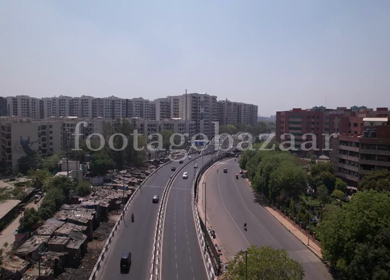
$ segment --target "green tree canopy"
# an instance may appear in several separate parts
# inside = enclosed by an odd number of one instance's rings
[[[50,173],[54,173],[58,171],[59,167],[58,168],[58,163],[63,157],[63,153],[61,152],[62,153],[57,153],[53,155],[46,157],[42,159],[42,165],[43,169],[47,169]]]
[[[338,190],[334,190],[331,195],[333,197],[342,201],[346,200],[345,199],[345,195],[342,191]]]
[[[320,202],[324,204],[329,203],[330,199],[329,198],[329,193],[328,188],[324,185],[322,185],[318,187],[316,193],[316,197]]]
[[[30,156],[31,155],[25,155],[27,156],[23,156],[18,159],[18,166],[19,172],[23,174],[24,175],[26,175],[30,169],[35,169],[39,167],[41,160],[39,156],[38,155],[34,155]]]
[[[385,169],[381,170],[379,170],[371,172],[365,175],[362,180],[360,184],[360,189],[368,190],[371,189],[381,191],[390,191],[390,171]]]
[[[334,172],[333,164],[329,162],[317,162],[316,164],[312,164],[310,168],[310,175],[313,177],[320,175],[323,172],[327,172],[333,174]]]
[[[226,279],[231,280],[242,280],[246,279],[251,280],[256,280],[260,279],[273,280],[287,279],[292,280],[300,280],[304,278],[305,274],[302,265],[289,257],[287,251],[275,249],[269,246],[260,247],[252,246],[247,249],[247,255],[245,252],[241,252],[236,255],[233,260],[229,261]],[[245,275],[247,271],[248,275]]]
[[[357,192],[351,199],[349,203],[344,204],[342,208],[336,207],[331,211],[324,215],[318,230],[322,246],[322,252],[325,259],[344,273],[348,279],[389,279],[389,270],[388,265],[390,257],[389,251],[390,237],[389,233],[390,225],[390,197],[388,193],[378,192],[374,190]]]
[[[110,170],[116,169],[115,168],[115,163],[111,158],[106,155],[102,153],[98,153],[93,155],[90,162],[90,170],[94,173],[100,175],[104,175]]]
[[[343,191],[341,192],[345,193],[347,189],[347,185],[342,179],[338,178],[336,178],[335,185],[335,189],[338,190]]]
[[[18,231],[19,230],[20,232],[31,231],[33,228],[33,226],[37,225],[40,220],[40,217],[37,211],[33,208],[29,208],[24,211],[24,215],[20,218]]]
[[[48,170],[46,169],[30,169],[28,172],[28,176],[31,180],[32,184],[33,187],[38,188],[43,188],[48,182],[50,178],[50,174]]]
[[[91,184],[89,182],[85,181],[79,183],[75,190],[75,193],[79,196],[84,197],[90,194],[92,190],[91,189]]]

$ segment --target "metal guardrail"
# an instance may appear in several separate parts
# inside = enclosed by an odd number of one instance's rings
[[[176,177],[184,168],[195,160],[201,156],[197,156],[179,167],[171,176],[168,181],[164,189],[163,193],[159,207],[155,231],[153,247],[152,252],[152,258],[150,272],[150,279],[155,280],[160,279],[161,275],[160,274],[160,268],[162,245],[162,240],[163,224],[165,216],[165,212],[167,201],[168,195],[172,184]]]
[[[198,210],[197,206],[198,196],[198,187],[202,176],[209,167],[216,162],[228,156],[227,154],[223,154],[218,156],[211,159],[199,169],[193,181],[193,186],[192,199],[193,207],[192,207],[195,220],[196,232],[197,232],[198,240],[206,266],[207,273],[209,279],[213,280],[217,279],[215,271],[220,271],[220,265],[218,261],[213,261],[208,251],[208,248],[213,248],[212,242],[208,247],[205,238],[208,235],[207,230],[200,219]],[[214,256],[218,255],[217,251],[213,252]]]
[[[152,176],[160,169],[171,162],[172,161],[167,161],[167,162],[160,166],[152,173],[148,176],[145,179],[136,189],[131,195],[126,204],[124,207],[119,219],[118,220],[115,224],[109,236],[95,265],[93,269],[89,278],[89,280],[95,280],[99,272],[99,270],[105,258],[105,256],[112,242],[116,232],[118,231],[119,227],[120,226],[128,208],[135,195],[138,191],[148,180],[151,176]]]

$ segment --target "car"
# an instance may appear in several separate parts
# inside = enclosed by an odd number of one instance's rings
[[[128,272],[130,270],[131,262],[131,253],[129,252],[125,252],[121,254],[123,255],[122,256],[120,260],[120,268],[121,272]]]
[[[224,168],[223,172],[226,173],[227,173],[227,168]]]
[[[176,169],[177,168],[173,166],[171,169],[171,171],[175,171]]]
[[[243,171],[241,170],[238,172],[241,174],[243,174]]]
[[[216,237],[215,231],[213,230],[209,230],[211,236],[215,239]]]
[[[152,201],[154,203],[158,203],[159,201],[159,196],[158,195],[154,195]]]
[[[188,174],[189,173],[185,172],[183,174],[183,179],[187,179],[188,178]]]
[[[239,179],[239,174],[236,174],[236,179]]]
[[[179,164],[182,164],[183,162],[183,160],[181,160],[180,159]]]
[[[194,165],[194,168],[198,168],[198,166],[196,162]]]
[[[191,156],[188,156],[188,159],[191,159]]]

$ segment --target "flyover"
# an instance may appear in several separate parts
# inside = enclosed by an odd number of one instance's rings
[[[122,224],[108,250],[106,257],[99,270],[99,274],[97,275],[97,279],[108,279],[112,280],[121,279],[149,279],[150,273],[151,254],[156,220],[158,208],[158,204],[153,204],[152,199],[153,195],[158,195],[161,197],[165,185],[172,173],[171,168],[174,166],[178,168],[181,165],[177,162],[170,162],[161,168],[155,173],[149,179],[141,188],[135,196],[129,206],[124,218],[125,223]],[[132,254],[132,265],[128,274],[121,274],[120,269],[120,260],[122,252],[130,251]],[[131,222],[131,213],[134,213],[134,223]]]
[[[291,257],[302,264],[306,275],[305,279],[332,279],[325,265],[305,246],[296,238],[291,234],[262,206],[254,195],[248,183],[242,178],[236,179],[236,175],[240,169],[237,161],[231,159],[223,161],[217,163],[208,170],[204,178],[206,185],[199,186],[201,189],[203,203],[205,195],[205,187],[207,192],[207,219],[215,231],[223,250],[224,255],[229,259],[241,250],[245,250],[251,245],[266,246],[268,245],[278,249],[285,249]],[[248,232],[243,229],[243,223],[247,223]],[[223,168],[227,168],[227,173],[222,172]]]

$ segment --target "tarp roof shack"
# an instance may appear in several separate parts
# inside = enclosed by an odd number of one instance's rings
[[[83,226],[70,223],[65,223],[65,224],[54,232],[55,235],[64,236],[69,236],[69,234],[73,231],[84,232],[87,230],[87,226]]]
[[[39,227],[37,231],[36,230],[37,235],[46,236],[50,236],[59,228],[64,224],[64,222],[54,219],[49,219],[40,227]]]
[[[46,236],[34,236],[29,239],[23,244],[20,247],[17,251],[17,255],[24,258],[29,257],[30,257],[34,260],[38,258],[37,252],[38,253],[45,250],[44,249],[50,237]]]
[[[3,259],[2,270],[2,276],[6,279],[20,279],[21,277],[30,266],[29,262],[20,258],[16,256],[11,256],[11,257]],[[20,276],[20,278],[17,277]]]
[[[69,235],[70,240],[69,241],[66,247],[70,249],[73,249],[78,250],[85,242],[87,238],[88,237],[80,232],[78,232],[72,231]]]

